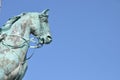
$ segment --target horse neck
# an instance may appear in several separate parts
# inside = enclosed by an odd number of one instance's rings
[[[29,40],[30,33],[30,29],[29,26],[26,25],[28,25],[26,21],[22,21],[24,22],[21,21],[19,22],[17,22],[12,25],[10,29],[4,32],[5,33],[7,34],[10,39],[11,35],[15,35],[14,36],[15,39],[13,40],[16,45],[16,42],[17,44],[16,37],[20,36],[22,41],[23,39],[28,40]],[[26,57],[27,49],[28,51],[28,46],[24,46],[24,47],[16,49],[12,49],[16,51],[18,56],[20,59],[20,61],[24,61]],[[14,45],[13,43],[12,45]],[[16,41],[14,41],[14,40],[15,40]],[[19,40],[18,39],[18,41],[19,41]],[[7,42],[6,41],[6,43],[7,43]]]
[[[28,20],[24,19],[20,19],[20,20],[14,23],[9,30],[8,30],[4,32],[8,35],[13,35],[20,36],[28,40],[29,40],[30,30]]]

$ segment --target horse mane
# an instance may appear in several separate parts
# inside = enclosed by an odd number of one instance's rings
[[[6,31],[10,29],[14,23],[20,19],[21,17],[22,16],[26,14],[24,13],[22,13],[22,14],[15,16],[9,19],[8,20],[0,29],[0,34],[2,31]]]
[[[16,21],[17,21],[23,16],[29,13],[27,12],[28,13],[25,12],[23,13],[21,13],[21,14],[8,19],[8,20],[0,29],[0,34],[5,31],[9,30]],[[41,13],[39,17],[44,17],[44,16],[48,17],[48,15],[46,15],[42,13]]]

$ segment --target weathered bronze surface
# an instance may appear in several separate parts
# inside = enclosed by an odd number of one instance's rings
[[[4,24],[2,28],[0,28],[0,80],[22,80],[23,77],[27,69],[27,67],[26,54],[29,47],[34,48],[38,48],[42,46],[44,44],[49,44],[52,40],[48,23],[48,13],[47,15],[48,9],[40,13],[36,12],[33,12],[23,13],[8,20],[5,25]],[[38,42],[34,41],[30,39],[30,34],[33,34],[38,40]],[[36,43],[38,45],[34,46],[31,46],[30,47],[29,42],[32,41]]]

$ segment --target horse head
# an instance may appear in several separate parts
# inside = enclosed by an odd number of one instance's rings
[[[33,24],[29,27],[31,27],[31,33],[37,37],[39,45],[40,44],[49,44],[52,40],[52,38],[50,32],[48,21],[48,13],[49,9],[45,10],[40,13],[37,13],[37,15],[33,13],[34,14],[30,13],[33,14],[31,16],[32,20],[31,18]]]

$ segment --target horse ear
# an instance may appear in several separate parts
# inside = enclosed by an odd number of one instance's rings
[[[48,13],[49,9],[45,9],[47,10],[43,10],[42,13],[43,14],[48,15]]]

